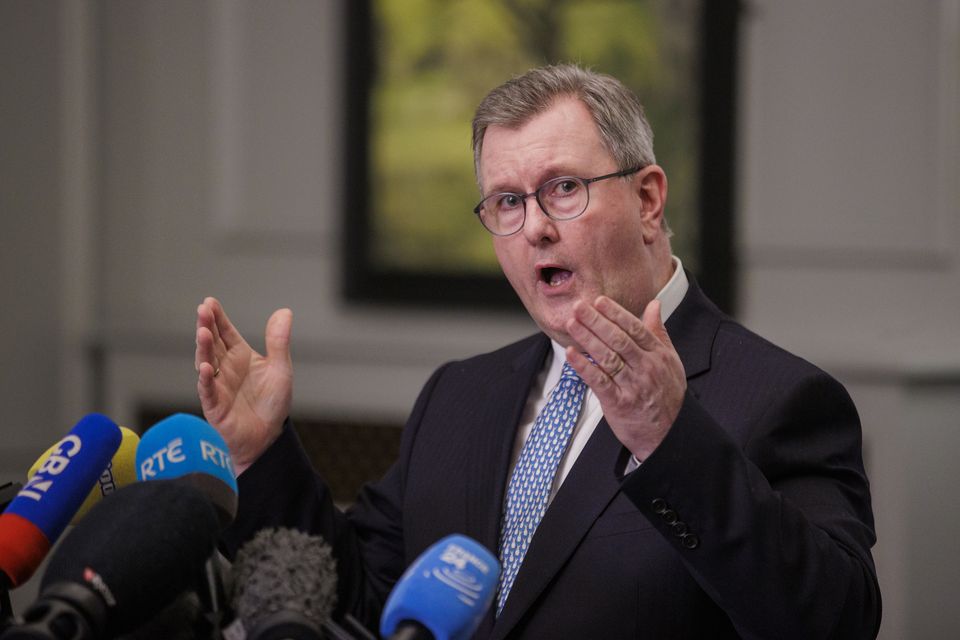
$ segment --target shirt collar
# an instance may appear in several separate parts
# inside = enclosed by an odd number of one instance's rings
[[[689,288],[689,282],[684,270],[681,260],[677,257],[673,255],[674,271],[672,276],[656,296],[656,299],[661,300],[661,321],[665,323],[680,304],[685,296]]]

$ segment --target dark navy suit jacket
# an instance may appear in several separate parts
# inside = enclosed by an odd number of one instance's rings
[[[689,292],[665,325],[687,371],[688,389],[680,414],[663,442],[638,470],[622,477],[628,454],[602,419],[555,497],[537,531],[500,617],[488,614],[476,638],[844,638],[874,638],[880,622],[880,594],[870,550],[875,540],[868,483],[862,463],[860,423],[854,406],[843,387],[821,370],[767,342],[721,313],[691,280]],[[291,428],[239,479],[240,503],[237,519],[223,538],[229,554],[263,526],[289,526],[320,534],[333,545],[338,562],[340,612],[349,611],[376,629],[382,603],[405,567],[442,536],[463,532],[496,553],[503,500],[517,424],[530,389],[550,350],[549,338],[540,333],[488,354],[444,365],[426,383],[405,426],[399,459],[381,481],[365,488],[347,515],[335,510],[323,481],[314,473]]]

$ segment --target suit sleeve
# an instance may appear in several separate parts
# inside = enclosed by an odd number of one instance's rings
[[[623,491],[673,546],[700,586],[726,613],[742,638],[875,638],[880,621],[880,594],[870,550],[875,541],[868,483],[862,466],[860,424],[854,405],[841,385],[821,371],[805,372],[785,388],[777,388],[746,429],[749,435],[739,441],[711,415],[689,389],[677,420],[660,446],[624,482]]]
[[[405,428],[401,443],[401,455],[381,480],[362,489],[355,504],[344,513],[334,505],[329,488],[313,467],[289,420],[285,424],[280,438],[238,478],[239,503],[235,521],[221,534],[220,547],[228,558],[233,558],[237,550],[261,529],[269,527],[286,527],[321,536],[332,547],[337,563],[338,585],[338,602],[334,617],[339,619],[347,611],[371,629],[377,629],[382,608],[392,588],[406,566],[403,543],[402,518],[403,490],[406,465],[420,419],[442,367],[431,378],[421,392]]]

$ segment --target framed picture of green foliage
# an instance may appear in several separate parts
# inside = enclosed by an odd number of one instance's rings
[[[732,206],[736,29],[738,4],[735,0],[362,0],[345,3],[347,26],[347,147],[344,278],[346,295],[351,301],[392,304],[521,308],[495,261],[489,237],[471,211],[479,198],[470,145],[470,124],[475,107],[490,88],[532,67],[548,63],[574,62],[619,78],[640,96],[655,133],[655,152],[670,181],[667,217],[674,234],[674,250],[713,298],[730,310],[733,306]]]

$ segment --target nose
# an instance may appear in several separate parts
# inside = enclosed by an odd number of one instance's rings
[[[535,196],[531,195],[525,199],[525,219],[522,232],[530,244],[539,244],[545,242],[555,242],[558,238],[556,221],[546,215]]]

